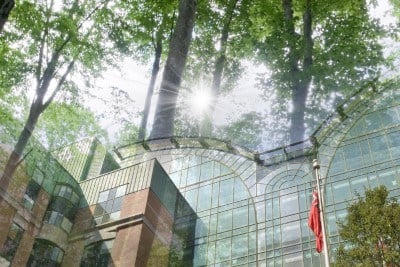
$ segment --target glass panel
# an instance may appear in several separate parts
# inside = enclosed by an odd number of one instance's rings
[[[206,248],[207,250],[206,244],[202,244],[195,246],[195,250],[194,255],[195,253],[194,261],[194,265],[197,266],[204,266],[206,263],[206,256],[205,258],[206,252]]]
[[[231,252],[231,238],[225,238],[227,239],[217,240],[216,245],[217,248],[216,253],[216,257],[217,261],[222,261],[227,260],[230,258]]]
[[[94,216],[96,216],[96,217],[103,214],[105,211],[105,204],[107,203],[104,202],[96,204],[94,212]]]
[[[365,177],[361,177],[353,179],[350,181],[351,185],[351,189],[353,193],[356,192],[360,194],[363,194],[365,190],[365,189],[369,187],[368,182],[368,181],[367,177],[363,176]]]
[[[299,253],[296,253],[288,255],[284,255],[282,259],[283,263],[282,267],[300,267],[304,266],[303,263],[303,256],[301,252],[297,252]]]
[[[376,162],[381,162],[389,159],[388,157],[389,153],[385,140],[385,136],[379,136],[369,140],[371,148],[373,158],[375,161]]]
[[[100,193],[98,198],[98,202],[103,202],[107,200],[108,198],[109,190],[101,192]]]
[[[369,183],[371,188],[374,188],[380,185],[379,181],[378,180],[378,176],[374,173],[372,173],[368,175]]]
[[[197,211],[201,211],[205,210],[210,209],[211,205],[211,185],[207,185],[207,186],[200,187],[199,190],[198,202]]]
[[[364,160],[364,164],[367,166],[371,164],[373,162],[369,144],[368,140],[364,140],[359,142],[363,159]]]
[[[210,264],[214,263],[215,261],[215,242],[209,242],[207,252],[207,263]]]
[[[200,166],[197,166],[189,168],[188,173],[187,181],[187,185],[193,184],[198,182],[199,181],[200,171]]]
[[[116,193],[115,198],[117,198],[125,195],[126,189],[127,186],[125,185],[118,187]]]
[[[213,162],[206,162],[208,163],[204,163],[201,167],[201,170],[200,181],[208,180],[208,179],[212,178],[213,172]]]
[[[387,187],[388,189],[389,190],[394,189],[398,187],[396,172],[393,170],[386,170],[378,173],[381,183]]]
[[[365,122],[366,128],[368,132],[379,130],[382,126],[381,123],[380,118],[377,112],[372,113],[368,114],[363,118],[365,118]]]
[[[327,224],[328,232],[330,236],[338,234],[337,233],[337,223],[335,213],[331,213],[326,216],[327,220]]]
[[[275,226],[277,227],[274,227],[274,247],[280,247],[281,245],[281,230],[279,226]]]
[[[347,169],[350,170],[359,168],[363,166],[363,160],[360,148],[357,142],[354,144],[348,145],[344,147],[344,154],[346,159],[347,165]]]
[[[232,229],[232,210],[230,210],[223,212],[219,212],[218,217],[218,232],[220,232],[230,230]]]
[[[196,210],[197,200],[197,196],[198,190],[196,189],[188,191],[185,194],[185,198],[191,207],[195,210]]]
[[[110,200],[106,202],[105,212],[108,213],[110,213],[112,210],[113,202],[114,201]]]
[[[295,221],[297,222],[293,222],[286,224],[282,225],[282,233],[283,231],[282,238],[282,246],[287,246],[302,242],[301,241],[301,234],[300,225],[299,221]]]
[[[346,181],[342,181],[334,183],[332,186],[333,195],[336,203],[344,201],[348,199],[350,195],[349,189],[350,187],[348,181],[344,180]]]
[[[213,189],[212,196],[212,206],[213,208],[218,206],[219,194],[219,183],[213,183],[213,187],[212,191]]]
[[[240,257],[247,256],[248,252],[248,236],[247,234],[244,234],[240,235],[232,237],[232,258],[236,258]]]
[[[234,199],[235,203],[237,201],[243,200],[248,198],[248,193],[247,189],[240,178],[235,178],[234,183],[235,183],[234,194]]]
[[[232,203],[233,199],[233,185],[234,181],[231,177],[231,179],[229,179],[221,181],[220,185],[219,204],[222,205]]]
[[[242,227],[248,225],[248,206],[242,206],[244,207],[235,208],[233,211],[233,229]]]
[[[297,193],[295,193],[286,195],[280,197],[281,209],[281,216],[287,216],[292,214],[296,214],[299,212],[298,199]]]
[[[114,199],[112,210],[112,212],[117,212],[115,211],[121,210],[122,202],[123,197],[119,197],[119,198]]]
[[[72,227],[72,223],[66,218],[64,217],[62,221],[61,226],[65,231],[69,233]]]
[[[231,173],[232,171],[231,169],[222,164],[220,165],[221,167],[221,175],[225,175]]]
[[[116,194],[117,190],[117,188],[112,188],[111,190],[110,188],[109,194],[107,200],[110,200],[114,198]]]
[[[400,132],[395,132],[387,135],[389,150],[393,158],[396,158],[400,157]]]
[[[209,233],[211,234],[215,234],[217,230],[217,224],[218,218],[218,214],[214,214],[210,216],[210,224],[209,228],[210,226]]]
[[[391,108],[389,109],[380,111],[380,116],[382,123],[384,127],[389,127],[394,125],[399,122],[398,121],[397,114],[395,108]]]
[[[342,172],[345,170],[345,166],[344,159],[342,154],[342,150],[343,149],[339,148],[336,153],[331,165],[329,172],[331,175],[334,174]]]
[[[207,220],[204,219],[206,218],[201,218],[196,220],[196,238],[202,237],[207,235],[208,231],[208,224]]]
[[[110,219],[113,220],[117,220],[121,217],[120,216],[121,211],[118,211],[110,213]]]

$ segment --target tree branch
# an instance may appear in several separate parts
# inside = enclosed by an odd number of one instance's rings
[[[70,62],[66,70],[59,81],[55,89],[49,98],[43,105],[42,110],[45,110],[48,106],[54,99],[56,95],[60,90],[66,79],[66,78],[73,68],[74,64],[75,64],[75,60],[74,60]]]
[[[52,9],[54,1],[51,1],[50,6],[51,7],[47,7],[46,12],[46,17],[45,28],[42,37],[40,41],[40,47],[38,64],[36,70],[35,77],[36,75],[37,86],[39,87],[41,79],[41,71],[43,63],[43,58],[45,46],[45,42],[47,38],[49,32],[48,31],[48,26],[50,19],[50,10]]]

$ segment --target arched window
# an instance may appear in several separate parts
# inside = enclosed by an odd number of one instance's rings
[[[265,232],[266,248],[267,266],[282,266],[286,267],[293,266],[319,266],[319,256],[314,254],[315,249],[310,246],[312,236],[308,227],[308,217],[311,192],[311,185],[312,177],[307,173],[302,170],[296,169],[291,170],[286,169],[278,173],[271,179],[266,188],[265,194],[266,200],[266,228]]]
[[[114,240],[113,239],[111,240],[102,240],[91,244],[85,247],[84,253],[81,262],[81,267],[107,267],[109,264],[111,260],[111,251],[113,244]]]
[[[36,239],[28,262],[27,266],[34,267],[56,267],[61,266],[61,264],[64,254],[63,250],[53,243],[49,241],[41,239]]]

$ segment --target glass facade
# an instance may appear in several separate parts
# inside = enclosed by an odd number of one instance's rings
[[[363,195],[366,188],[373,188],[379,185],[385,185],[390,192],[390,196],[395,197],[400,197],[400,105],[400,97],[396,97],[377,101],[375,107],[369,110],[352,126],[339,145],[336,150],[328,171],[326,187],[326,201],[327,223],[328,232],[330,239],[331,249],[335,249],[338,245],[340,241],[338,234],[337,221],[343,220],[346,216],[346,211],[347,203],[356,198],[356,194]]]
[[[317,157],[321,163],[321,171],[324,182],[323,190],[326,203],[325,216],[331,254],[333,259],[334,252],[340,241],[338,234],[338,222],[346,217],[346,208],[349,202],[353,200],[367,188],[385,185],[390,191],[390,195],[396,197],[400,196],[400,97],[393,92],[386,97],[369,98],[361,96],[354,97],[354,104],[346,112],[353,114],[345,120],[332,119],[326,128],[317,133],[318,151],[311,144],[300,149],[285,148],[280,152],[276,150],[260,161],[222,142],[204,139],[198,140],[166,140],[164,148],[160,141],[154,144],[149,143],[143,151],[139,145],[125,150],[125,165],[156,157],[198,216],[194,241],[194,266],[324,266],[323,255],[316,252],[314,235],[308,227],[308,218],[315,181],[312,160]]]
[[[256,211],[249,190],[236,169],[230,168],[233,163],[240,167],[240,172],[244,175],[252,174],[255,179],[254,163],[246,159],[222,152],[203,150],[181,150],[165,152],[161,154],[155,155],[189,204],[195,211],[197,215],[196,228],[193,243],[194,257],[193,266],[234,266],[249,265],[256,266],[257,258],[257,242]],[[221,161],[215,160],[214,156],[221,159]]]
[[[54,189],[53,196],[44,217],[44,222],[54,225],[59,227],[68,233],[71,231],[75,217],[77,208],[80,200],[78,194],[73,190],[71,186],[64,184],[57,184]]]
[[[120,212],[122,204],[123,197],[125,194],[127,186],[124,185],[107,190],[100,192],[93,216],[96,224],[106,223],[106,222],[119,219],[120,215]]]
[[[171,164],[170,174],[172,179],[175,183],[180,185],[180,190],[199,217],[196,224],[195,245],[195,256],[194,265],[198,266],[219,264],[222,265],[237,265],[256,261],[256,243],[255,210],[248,191],[239,176],[231,169],[226,165],[203,156],[183,156],[175,155]]]
[[[335,250],[341,242],[338,232],[338,222],[346,218],[346,206],[368,188],[384,185],[388,188],[392,197],[400,197],[400,94],[395,92],[384,93],[374,96],[355,96],[351,105],[343,111],[348,115],[330,119],[315,135],[316,145],[303,145],[299,148],[287,147],[259,155],[238,147],[234,147],[228,142],[204,138],[175,138],[136,144],[118,149],[118,162],[105,170],[99,162],[100,155],[93,158],[97,168],[79,163],[79,168],[72,164],[68,166],[77,171],[79,178],[71,176],[39,148],[27,155],[27,173],[32,177],[22,201],[26,209],[32,210],[40,188],[52,196],[43,220],[66,231],[65,243],[73,235],[81,235],[78,228],[71,231],[78,207],[83,209],[95,206],[81,224],[94,231],[113,226],[112,235],[120,230],[116,226],[120,217],[122,202],[129,199],[126,195],[148,189],[153,192],[170,216],[174,219],[168,240],[170,262],[177,259],[186,266],[247,266],[324,267],[323,256],[315,251],[315,236],[308,227],[308,219],[315,179],[312,160],[317,157],[321,165],[329,250],[333,260]],[[65,247],[37,238],[29,262],[30,266],[59,266],[62,261]],[[107,266],[116,236],[109,235],[94,244],[86,241],[81,266]],[[9,235],[10,250],[0,254],[5,259],[11,259],[24,230],[14,223]],[[81,149],[79,155],[87,159],[84,152],[92,146],[86,142]],[[67,150],[62,150],[64,159],[71,157]],[[83,171],[94,176],[81,178]],[[111,220],[116,222],[96,227]],[[157,212],[155,218],[165,219]]]

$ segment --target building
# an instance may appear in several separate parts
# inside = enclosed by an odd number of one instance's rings
[[[365,88],[339,107],[339,111],[324,122],[308,141],[258,154],[220,140],[201,138],[171,138],[134,144],[116,149],[111,155],[94,139],[87,139],[50,154],[37,149],[28,155],[18,173],[19,177],[6,192],[1,191],[3,220],[1,220],[0,244],[6,244],[1,251],[2,259],[12,262],[12,266],[25,266],[28,261],[33,266],[54,266],[50,265],[33,265],[36,260],[45,258],[61,266],[106,266],[110,263],[116,266],[303,266],[324,266],[322,256],[315,252],[315,239],[307,224],[312,188],[316,185],[311,161],[316,157],[320,163],[324,186],[326,221],[330,252],[340,244],[336,222],[345,217],[347,204],[355,197],[355,192],[362,194],[364,189],[383,184],[390,190],[390,196],[400,197],[400,93],[387,87],[378,90]],[[43,156],[33,154],[36,150],[41,152]]]

